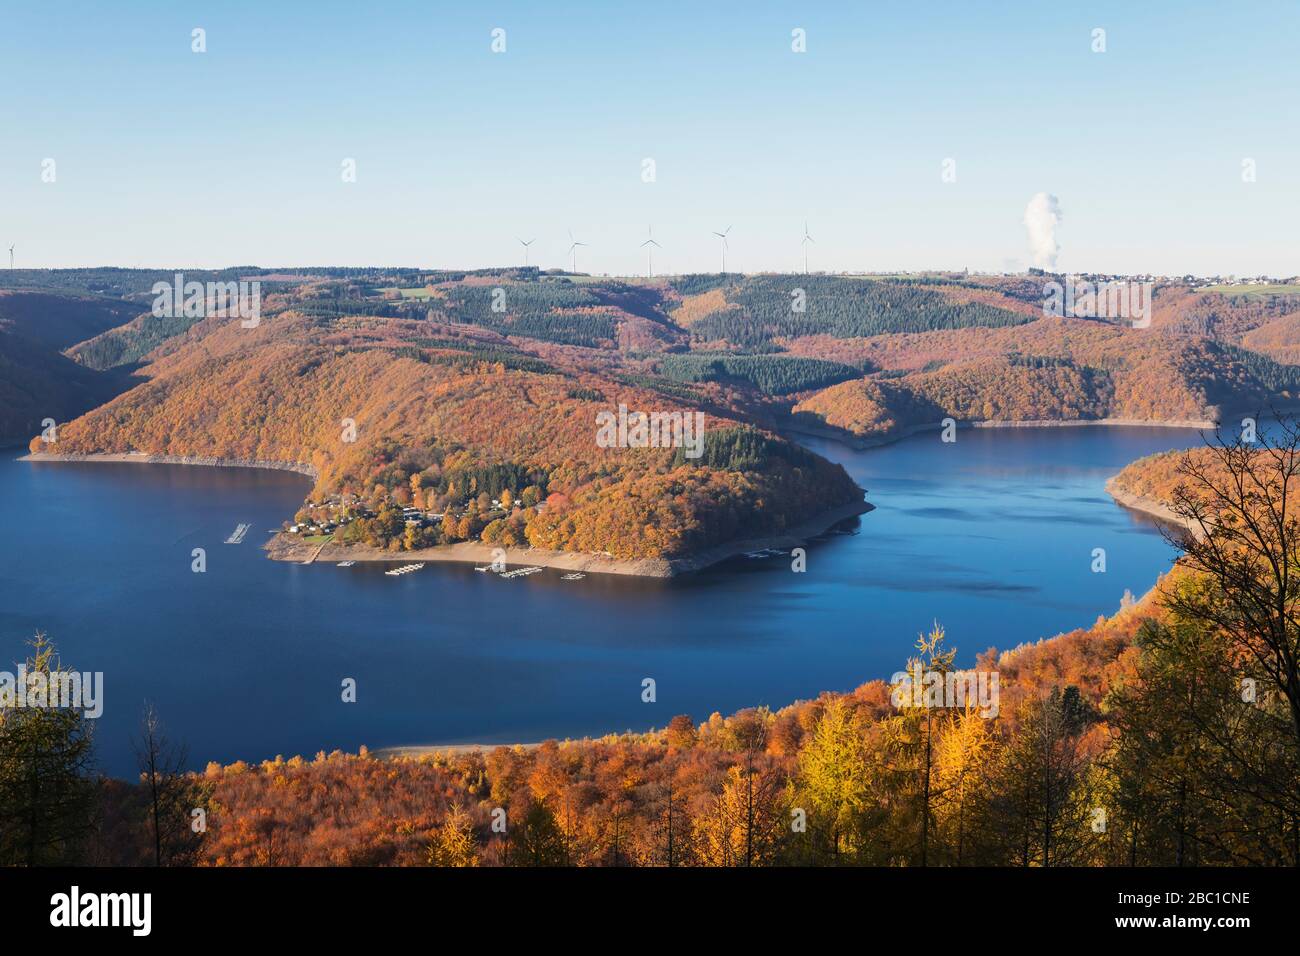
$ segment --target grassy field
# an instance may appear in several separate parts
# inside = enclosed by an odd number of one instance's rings
[[[1284,295],[1300,295],[1300,284],[1253,284],[1249,285],[1219,285],[1207,287],[1200,291],[1217,293],[1235,297],[1262,298]]]

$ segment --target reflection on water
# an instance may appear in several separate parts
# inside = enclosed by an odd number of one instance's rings
[[[5,666],[23,656],[22,641],[39,628],[51,635],[69,666],[105,672],[105,713],[97,729],[100,760],[111,774],[131,773],[130,737],[145,699],[155,702],[174,735],[189,742],[192,764],[404,743],[525,740],[663,725],[678,712],[701,718],[755,704],[777,705],[890,674],[902,666],[917,634],[938,619],[967,663],[988,646],[1006,647],[1082,625],[1116,609],[1125,590],[1146,591],[1173,557],[1150,521],[1115,505],[1102,490],[1106,478],[1145,453],[1198,443],[1197,433],[1177,429],[1091,428],[962,431],[954,445],[928,435],[864,453],[809,439],[813,449],[844,464],[878,508],[808,549],[807,573],[792,573],[788,558],[740,559],[696,576],[667,582],[600,575],[565,582],[557,570],[506,581],[464,566],[430,564],[420,573],[388,578],[379,566],[298,566],[265,561],[259,549],[268,531],[293,512],[308,487],[299,475],[254,470],[111,464],[32,464],[0,459],[0,509],[9,538],[0,556],[0,638]],[[339,685],[347,676],[358,680],[358,702],[342,704]],[[641,680],[656,679],[658,703],[641,703]],[[191,550],[207,551],[207,573],[191,573]],[[1106,548],[1107,573],[1091,574],[1091,553]],[[241,522],[252,526],[242,544],[223,544]]]

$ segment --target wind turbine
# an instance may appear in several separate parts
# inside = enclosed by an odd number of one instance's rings
[[[808,243],[812,242],[815,243],[815,240],[809,235],[808,230],[807,222],[805,219],[804,226],[804,234],[801,243],[804,255],[804,267],[805,275],[808,275]]]
[[[569,234],[572,244],[570,247],[569,252],[571,256],[571,272],[576,273],[576,249],[579,247],[585,247],[586,244],[575,240],[570,229]]]
[[[713,235],[717,236],[720,240],[722,273],[725,274],[725,261],[726,251],[728,247],[727,239],[727,235],[732,227],[729,225],[723,232],[713,232]]]
[[[519,239],[518,240],[524,248],[525,256],[525,267],[528,267],[529,261],[529,246],[536,240],[534,239],[526,241]]]
[[[641,244],[641,248],[648,247],[652,247],[647,249],[648,265],[648,278],[653,278],[653,266],[652,262],[653,248],[663,248],[653,239],[652,232],[652,228],[648,226],[648,234],[649,238]]]

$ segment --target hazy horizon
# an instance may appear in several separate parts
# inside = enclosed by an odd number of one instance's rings
[[[125,265],[94,263],[68,266],[0,268],[0,286],[4,285],[4,276],[12,272],[21,273],[119,269],[127,271],[160,272],[222,272],[244,269],[262,270],[273,274],[288,273],[292,270],[354,269],[390,272],[451,273],[472,273],[502,271],[524,268],[522,263],[467,266],[406,264],[341,264],[303,263],[264,265],[253,263],[236,263],[217,265]],[[1300,276],[1300,270],[1290,274],[1256,271],[1164,274],[1160,273],[1111,273],[1098,270],[1064,270],[1059,268],[1035,274],[1024,269],[1014,272],[969,269],[969,274],[981,276],[1028,277],[1036,274],[1066,276],[1110,275],[1155,276],[1171,280],[1181,279],[1189,275],[1199,279],[1218,278],[1257,278],[1288,279]],[[724,274],[737,277],[751,277],[767,275],[801,275],[876,278],[899,276],[948,275],[963,273],[961,269],[927,268],[896,270],[831,271],[811,269],[807,274],[800,270],[729,270]],[[561,267],[534,266],[544,275],[571,276],[638,282],[649,282],[698,275],[720,275],[718,270],[655,272],[653,276],[631,273],[571,272]]]

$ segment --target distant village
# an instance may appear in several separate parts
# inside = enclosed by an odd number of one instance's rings
[[[403,536],[408,548],[476,538],[490,526],[521,522],[528,515],[542,512],[546,506],[534,493],[514,498],[507,489],[497,498],[483,493],[465,503],[444,505],[444,510],[424,509],[391,501],[376,505],[355,494],[332,494],[319,501],[306,500],[292,522],[286,522],[282,527],[286,533],[311,538],[335,535],[345,543],[359,543],[370,537],[386,543]],[[353,524],[365,529],[358,533],[349,533]],[[484,534],[484,541],[496,535]]]
[[[1175,276],[1148,274],[1117,274],[1080,272],[1068,274],[1092,281],[1147,281],[1163,284],[1181,284],[1198,289],[1222,287],[1257,287],[1300,286],[1300,275],[1283,278],[1262,275],[1241,277],[1230,275],[1198,276],[1190,274]],[[1045,270],[1032,268],[1028,270],[1030,275],[1061,275],[1060,270]],[[1010,277],[1016,273],[994,273]]]

